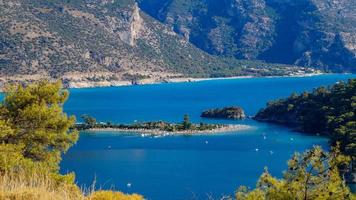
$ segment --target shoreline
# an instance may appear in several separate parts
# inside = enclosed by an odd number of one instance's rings
[[[265,78],[281,78],[285,77],[296,78],[309,77],[328,74],[330,73],[325,73],[317,72],[315,73],[301,74],[281,76],[236,76],[228,77],[206,78],[173,78],[157,80],[158,79],[146,79],[133,83],[130,81],[113,81],[85,82],[70,82],[67,88],[70,89],[80,89],[91,88],[112,87],[132,86],[137,85],[154,85],[158,84],[177,83],[186,83],[193,82],[210,81],[221,80],[242,79]]]
[[[245,125],[227,125],[225,126],[209,130],[193,130],[175,131],[169,132],[171,131],[165,131],[158,129],[136,129],[114,128],[93,128],[81,131],[82,132],[86,133],[95,132],[115,132],[119,134],[127,133],[131,133],[135,135],[142,135],[149,136],[149,135],[154,136],[158,136],[179,135],[205,135],[216,134],[247,130],[253,128],[253,126]]]

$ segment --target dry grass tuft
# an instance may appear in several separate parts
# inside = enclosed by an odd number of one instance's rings
[[[54,181],[49,175],[34,173],[30,175],[24,172],[19,172],[15,173],[6,173],[0,176],[0,200],[143,200],[142,196],[137,194],[127,195],[120,192],[108,191],[90,191],[89,195],[85,196],[82,192],[76,185],[72,184],[59,184]]]

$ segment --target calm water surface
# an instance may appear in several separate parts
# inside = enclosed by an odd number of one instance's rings
[[[190,114],[192,122],[223,123],[234,123],[252,125],[252,129],[244,131],[220,135],[200,136],[172,136],[156,138],[127,135],[120,135],[113,133],[82,133],[79,142],[65,154],[61,166],[62,172],[76,172],[78,184],[84,186],[91,186],[95,179],[97,188],[114,189],[130,193],[136,192],[144,195],[147,199],[160,200],[205,199],[209,196],[216,198],[232,194],[241,184],[253,187],[266,166],[273,175],[280,177],[286,166],[286,162],[294,151],[302,151],[317,144],[327,148],[327,138],[304,135],[278,126],[255,122],[251,120],[237,121],[211,120],[201,119],[199,115],[203,109],[234,105],[239,105],[243,107],[248,115],[253,115],[270,100],[288,96],[292,91],[300,92],[313,89],[318,86],[332,84],[338,81],[356,77],[356,75],[323,75],[314,77],[292,78],[264,78],[219,80],[190,83],[182,83],[87,89],[71,89],[70,99],[65,106],[65,111],[78,117],[83,114],[89,114],[102,121],[109,121],[119,123],[131,123],[135,121],[144,121],[163,120],[173,122],[180,122],[185,114]]]

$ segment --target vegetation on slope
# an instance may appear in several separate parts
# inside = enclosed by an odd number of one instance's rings
[[[282,124],[292,127],[300,131],[319,135],[319,134],[327,136],[331,138],[331,145],[340,144],[340,150],[346,155],[351,156],[352,160],[352,164],[350,166],[350,171],[347,175],[347,181],[352,182],[356,182],[356,117],[355,113],[356,109],[356,79],[350,79],[347,83],[341,82],[329,87],[320,87],[309,93],[305,92],[299,95],[293,94],[288,98],[270,102],[268,103],[266,108],[259,111],[255,117],[256,120]]]
[[[302,154],[295,154],[288,164],[288,169],[284,174],[283,180],[274,178],[267,172],[262,175],[255,190],[249,191],[243,186],[236,194],[236,198],[241,200],[254,199],[260,200],[267,199],[340,199],[356,199],[355,195],[350,193],[344,181],[355,182],[356,138],[356,79],[350,79],[347,83],[343,82],[339,82],[332,86],[328,87],[320,87],[310,92],[305,92],[299,95],[293,94],[287,98],[269,102],[266,107],[258,112],[254,119],[258,120],[286,125],[303,132],[326,135],[331,138],[331,144],[337,148],[332,148],[331,153],[325,153],[318,146]],[[349,165],[350,159],[352,163]]]
[[[240,187],[236,194],[236,200],[285,200],[289,199],[300,200],[324,200],[328,199],[339,200],[352,200],[356,198],[356,196],[350,192],[344,181],[339,174],[339,168],[343,169],[348,164],[349,160],[348,156],[343,156],[337,148],[333,149],[331,153],[324,152],[320,147],[317,146],[301,154],[296,153],[288,162],[288,169],[285,171],[282,179],[273,178],[266,168],[265,172],[261,175],[255,190],[250,191],[245,187]]]
[[[78,132],[72,128],[76,122],[73,116],[68,117],[62,110],[63,105],[68,96],[68,92],[62,89],[61,83],[51,83],[44,81],[35,84],[31,84],[27,86],[17,85],[10,86],[6,89],[5,98],[0,105],[0,199],[40,200],[51,199],[89,199],[144,199],[138,195],[127,196],[121,193],[116,193],[109,191],[92,191],[90,195],[84,196],[80,189],[74,183],[75,175],[72,173],[64,175],[59,174],[59,163],[61,159],[61,154],[65,153],[78,139]]]
[[[254,118],[260,121],[272,122],[287,125],[295,128],[299,131],[330,136],[334,145],[339,140],[342,152],[351,156],[356,156],[356,117],[355,113],[356,109],[356,79],[350,79],[347,83],[341,82],[329,87],[320,87],[310,92],[305,92],[299,95],[293,94],[287,98],[269,102],[266,108],[259,111]]]

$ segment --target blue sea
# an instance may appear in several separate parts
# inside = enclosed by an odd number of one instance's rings
[[[259,78],[214,80],[186,83],[176,83],[100,88],[80,89],[71,89],[69,99],[65,106],[65,111],[80,120],[81,114],[88,114],[103,122],[128,123],[161,120],[172,122],[181,122],[184,114],[188,114],[193,122],[240,124],[250,125],[252,129],[223,134],[192,136],[141,137],[141,135],[124,135],[111,132],[101,132],[81,133],[78,143],[65,154],[61,163],[61,173],[75,172],[77,183],[84,187],[91,187],[94,183],[97,189],[114,189],[129,193],[139,193],[152,200],[174,200],[219,198],[225,195],[232,195],[241,184],[253,188],[265,167],[276,177],[280,177],[287,166],[287,161],[295,151],[301,152],[315,145],[321,145],[324,149],[328,149],[328,142],[326,138],[299,133],[277,125],[256,122],[250,119],[241,121],[217,120],[200,119],[200,114],[204,109],[236,105],[241,106],[245,111],[247,115],[255,115],[258,110],[264,107],[268,101],[289,96],[293,92],[309,91],[319,86],[328,85],[351,78],[356,78],[356,75],[338,74],[306,77]]]

